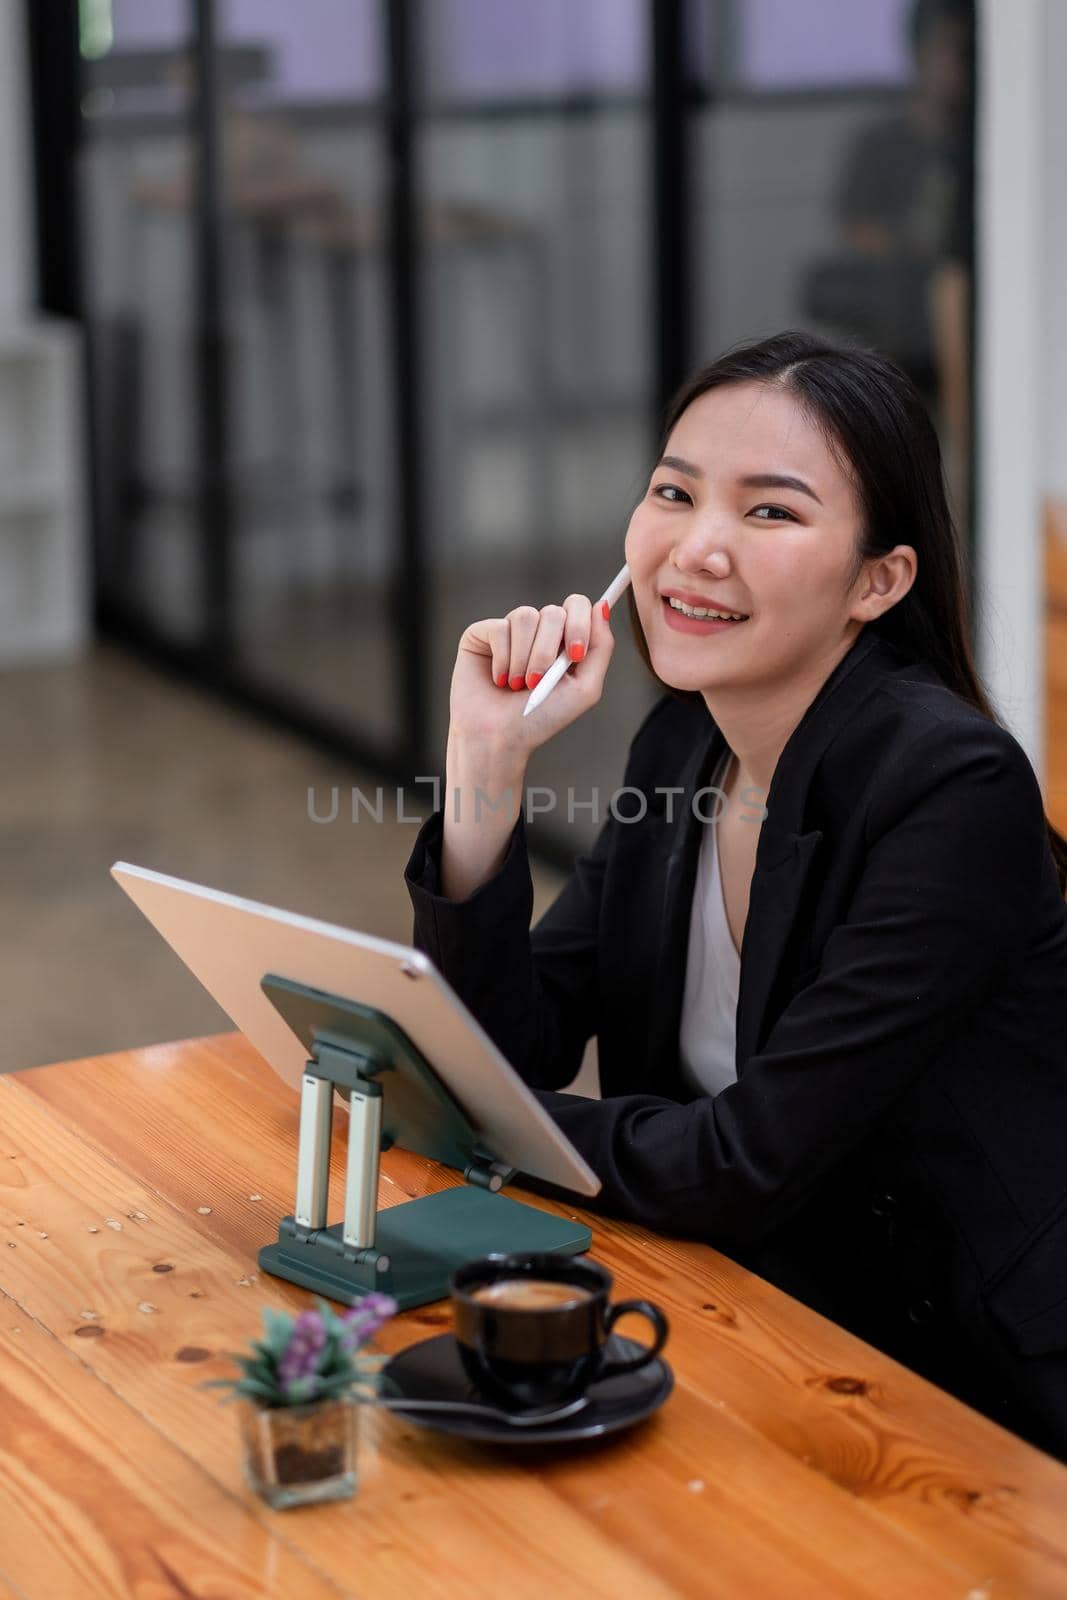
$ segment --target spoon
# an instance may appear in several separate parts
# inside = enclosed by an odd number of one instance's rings
[[[448,1400],[432,1400],[379,1398],[372,1403],[382,1409],[397,1411],[432,1411],[472,1415],[485,1419],[504,1422],[518,1429],[566,1419],[589,1405],[588,1397],[581,1396],[566,1405],[516,1413],[509,1412],[478,1403]]]

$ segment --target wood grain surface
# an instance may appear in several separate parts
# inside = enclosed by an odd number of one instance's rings
[[[273,1513],[242,1483],[235,1412],[198,1384],[231,1371],[225,1356],[258,1332],[262,1305],[304,1307],[312,1296],[257,1271],[256,1252],[292,1209],[298,1101],[239,1035],[226,1035],[27,1071],[0,1082],[0,1600],[263,1596],[468,1596],[473,1583],[516,1599],[707,1597],[1028,1600],[1067,1595],[1067,1469],[712,1250],[590,1215],[593,1255],[614,1271],[618,1296],[648,1295],[667,1310],[676,1390],[660,1412],[627,1434],[571,1447],[483,1447],[422,1430],[394,1415],[361,1413],[360,1488],[351,1502]],[[380,1204],[389,1206],[459,1181],[456,1173],[395,1150],[384,1157]],[[446,1301],[402,1314],[380,1334],[379,1349],[396,1350],[452,1325]],[[333,1215],[342,1197],[344,1116],[335,1118]],[[527,1203],[559,1211],[551,1201],[514,1190]]]

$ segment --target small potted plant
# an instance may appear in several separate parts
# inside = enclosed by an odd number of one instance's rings
[[[282,1508],[351,1496],[356,1488],[356,1402],[375,1393],[377,1373],[388,1357],[369,1355],[361,1348],[398,1309],[395,1300],[383,1294],[371,1293],[339,1316],[323,1300],[316,1300],[317,1309],[293,1315],[268,1308],[263,1310],[264,1337],[250,1342],[250,1353],[231,1356],[242,1376],[210,1380],[206,1387],[227,1387],[241,1404],[241,1427],[246,1481],[273,1507]]]

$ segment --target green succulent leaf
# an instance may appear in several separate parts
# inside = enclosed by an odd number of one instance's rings
[[[321,1390],[321,1381],[317,1376],[312,1375],[290,1380],[285,1384],[285,1399],[288,1404],[297,1405],[306,1403],[319,1397]]]
[[[322,1318],[325,1327],[328,1332],[336,1328],[343,1328],[343,1322],[336,1314],[328,1303],[320,1297],[316,1297],[316,1308]]]
[[[325,1301],[316,1296],[316,1307],[325,1335],[322,1348],[314,1354],[312,1370],[285,1382],[279,1375],[279,1365],[289,1347],[297,1319],[289,1313],[267,1307],[262,1310],[263,1335],[250,1341],[245,1350],[227,1357],[240,1376],[207,1380],[199,1386],[229,1390],[227,1400],[242,1394],[270,1407],[305,1404],[321,1398],[332,1398],[353,1390],[368,1398],[374,1395],[378,1372],[390,1358],[386,1355],[367,1356],[360,1344],[352,1345],[356,1330]]]
[[[264,1382],[254,1378],[245,1377],[240,1379],[216,1379],[206,1380],[198,1386],[205,1388],[224,1388],[230,1391],[229,1398],[235,1398],[241,1395],[245,1395],[259,1399],[265,1399],[275,1404],[280,1403],[281,1397],[277,1384]]]
[[[260,1347],[270,1356],[276,1360],[280,1359],[286,1348],[292,1335],[294,1318],[289,1314],[266,1306],[263,1310],[263,1319],[266,1336]]]
[[[251,1378],[244,1378],[236,1386],[239,1393],[256,1398],[263,1398],[277,1404],[282,1398],[280,1388],[275,1384]]]
[[[317,1392],[317,1398],[334,1398],[346,1392],[353,1387],[353,1378],[349,1375],[341,1374],[329,1379],[322,1380]]]

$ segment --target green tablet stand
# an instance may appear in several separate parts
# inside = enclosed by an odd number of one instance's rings
[[[543,1251],[579,1254],[591,1245],[591,1232],[581,1224],[505,1198],[497,1192],[515,1172],[485,1146],[479,1132],[413,1041],[389,1016],[377,1009],[268,973],[260,987],[309,1052],[301,1089],[295,1215],[282,1218],[277,1241],[259,1250],[260,1268],[350,1306],[371,1290],[390,1294],[402,1309],[447,1297],[450,1274],[461,1264],[492,1252]],[[461,1170],[467,1183],[382,1209],[377,1208],[380,1151],[395,1144]],[[336,1090],[349,1100],[344,1222],[326,1226],[333,1099]]]

